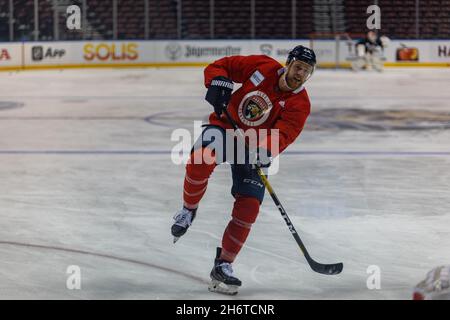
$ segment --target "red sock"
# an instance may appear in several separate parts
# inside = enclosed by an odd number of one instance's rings
[[[215,160],[214,152],[207,148],[202,148],[194,151],[191,156],[186,166],[186,173],[184,181],[184,190],[183,194],[184,206],[189,209],[196,209],[205,192],[206,192],[208,180],[216,165]]]
[[[222,246],[221,259],[231,263],[233,262],[246,240],[251,228],[251,226],[255,221],[259,211],[260,203],[258,199],[252,197],[248,197],[237,194],[232,214],[232,219],[225,230],[222,240]]]

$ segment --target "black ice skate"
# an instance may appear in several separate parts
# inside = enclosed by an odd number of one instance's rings
[[[184,207],[183,208],[183,209],[178,212],[174,217],[175,222],[172,226],[171,228],[171,232],[174,237],[173,243],[175,243],[181,236],[185,234],[187,230],[192,223],[195,217],[197,209],[195,209],[191,210]]]
[[[216,258],[215,259],[214,266],[210,274],[211,282],[208,288],[210,292],[216,292],[231,295],[236,295],[238,292],[238,287],[242,284],[240,280],[232,275],[233,273],[231,263],[221,260],[220,259],[221,252],[221,248],[217,248]]]

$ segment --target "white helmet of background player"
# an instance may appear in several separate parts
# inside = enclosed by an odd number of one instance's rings
[[[285,71],[280,78],[279,85],[282,91],[293,91],[299,88],[310,78],[314,71],[316,64],[316,57],[314,51],[301,45],[297,46],[289,52],[288,57],[286,63]]]
[[[426,279],[422,281],[414,288],[413,297],[414,300],[450,300],[450,265],[445,266],[440,266],[435,268],[427,273]]]

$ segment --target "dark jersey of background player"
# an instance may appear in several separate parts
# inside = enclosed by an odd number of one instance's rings
[[[384,47],[383,43],[380,38],[375,32],[371,31],[369,31],[364,39],[361,39],[356,42],[356,46],[360,45],[364,45],[366,50],[366,53],[370,53],[371,54],[378,50],[378,48],[379,48],[383,49]]]

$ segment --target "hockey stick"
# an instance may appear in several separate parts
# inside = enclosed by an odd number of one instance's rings
[[[262,181],[269,193],[275,204],[279,210],[291,233],[299,246],[309,265],[313,271],[323,274],[328,275],[335,275],[340,273],[343,269],[343,263],[329,264],[325,264],[319,263],[312,259],[287,214],[265,175],[260,167],[257,167],[257,172]],[[238,131],[241,138],[244,139],[245,147],[249,148],[241,131],[233,119],[232,119],[227,110],[225,106],[223,110],[229,122],[232,126],[235,131]]]

